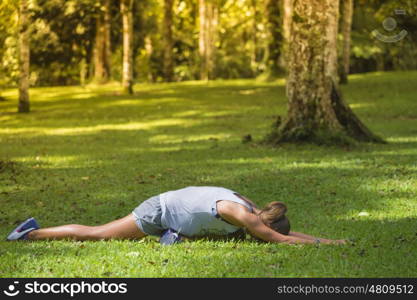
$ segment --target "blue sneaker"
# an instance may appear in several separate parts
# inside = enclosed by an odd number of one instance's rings
[[[40,227],[37,222],[34,218],[29,218],[18,226],[8,235],[7,239],[8,241],[19,240],[27,240],[27,234],[32,231],[40,228]]]
[[[177,232],[171,229],[167,229],[163,234],[160,239],[160,243],[164,245],[171,245],[173,244],[182,242],[181,238]]]

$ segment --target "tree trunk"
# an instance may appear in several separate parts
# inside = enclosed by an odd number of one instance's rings
[[[291,27],[291,23],[293,6],[293,0],[283,0],[283,5],[282,3],[283,9],[283,34],[284,40],[288,42],[290,38]]]
[[[253,73],[255,74],[257,73],[258,61],[257,62],[258,56],[258,48],[257,46],[258,42],[257,35],[258,29],[257,31],[258,19],[257,0],[251,0],[251,6],[253,15],[252,28],[252,43],[253,45],[251,55],[251,68]]]
[[[376,67],[376,71],[382,72],[385,71],[385,61],[384,54],[382,53],[378,53],[375,55]]]
[[[199,0],[199,45],[200,67],[200,79],[203,80],[208,80],[207,64],[206,59],[206,53],[207,41],[206,34],[207,36],[206,27],[206,22],[207,24],[206,15],[206,0]]]
[[[152,65],[153,47],[152,39],[151,39],[150,35],[146,35],[144,39],[144,47],[146,52],[147,58],[148,81],[151,82],[156,82],[157,78],[156,74],[152,70],[151,65]]]
[[[166,81],[169,82],[173,81],[173,45],[172,26],[173,18],[172,20],[173,10],[173,0],[164,0],[164,26],[163,30],[165,46],[164,49],[164,76]]]
[[[105,75],[104,56],[103,58],[104,51],[103,42],[104,38],[104,34],[103,29],[104,29],[102,20],[100,16],[99,15],[96,19],[96,28],[94,44],[93,52],[94,66],[94,81],[98,83],[101,83],[105,81]]]
[[[282,49],[283,36],[282,31],[282,22],[280,4],[281,1],[275,0],[267,0],[266,5],[267,28],[268,34],[268,42],[266,54],[266,71],[269,77],[274,77],[279,75],[282,71],[279,65]]]
[[[287,81],[288,113],[286,119],[282,121],[278,120],[272,133],[265,140],[274,144],[285,142],[310,142],[322,144],[335,143],[349,143],[354,140],[370,142],[383,142],[380,138],[371,133],[344,102],[337,84],[337,53],[338,1],[330,0],[294,0],[291,38],[289,53],[289,75]]]
[[[111,66],[111,10],[111,0],[105,0],[104,3],[104,52],[105,64],[107,76],[108,79],[110,79],[112,75]]]
[[[283,18],[282,27],[283,39],[282,54],[280,60],[280,66],[285,69],[287,70],[288,54],[289,56],[288,52],[289,44],[291,36],[291,28],[292,10],[293,0],[283,0],[282,7],[282,12]]]
[[[94,81],[98,83],[104,83],[108,81],[110,77],[111,73],[110,60],[111,53],[110,46],[110,4],[110,0],[99,0],[100,10],[96,18],[96,29],[94,47]]]
[[[342,11],[342,17],[341,30],[343,38],[343,44],[342,63],[342,67],[340,70],[340,83],[344,84],[348,82],[349,67],[350,61],[350,55],[351,35],[351,31],[353,11],[353,6],[354,0],[344,0],[342,6],[343,10]]]
[[[19,96],[18,113],[26,113],[30,111],[29,93],[30,61],[29,34],[29,18],[28,5],[27,0],[20,0],[19,3]]]
[[[217,3],[213,0],[199,0],[199,17],[200,21],[199,42],[199,51],[201,64],[200,67],[200,79],[205,80],[213,79],[214,66],[215,48],[216,40],[217,36],[218,14],[218,8]]]
[[[86,59],[84,58],[82,58],[79,65],[80,69],[80,85],[83,87],[85,87],[87,71],[87,66]]]
[[[133,6],[133,0],[121,0],[121,9],[123,24],[123,63],[122,80],[122,84],[124,92],[129,94],[133,94],[133,52],[132,48],[133,28],[133,16],[132,12]]]

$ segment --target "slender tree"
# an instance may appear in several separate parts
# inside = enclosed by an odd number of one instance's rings
[[[341,2],[343,3],[342,7],[342,15],[341,30],[343,39],[342,64],[340,71],[340,83],[347,83],[348,79],[350,59],[351,32],[354,0],[346,0]]]
[[[151,61],[153,54],[154,48],[151,36],[149,35],[151,34],[147,34],[144,39],[144,48],[146,52],[147,58],[147,67],[149,70],[151,65]],[[156,82],[157,77],[156,79],[155,73],[150,70],[148,72],[148,81],[151,82]]]
[[[104,36],[105,43],[104,44],[104,55],[106,63],[106,70],[108,79],[110,79],[112,74],[111,67],[111,0],[104,0]]]
[[[19,96],[18,113],[26,113],[30,111],[29,92],[30,61],[29,34],[29,19],[28,4],[27,0],[19,0],[19,24],[18,28],[19,32]]]
[[[286,41],[289,41],[290,35],[291,25],[292,11],[293,1],[295,0],[283,0],[282,4],[283,10],[282,8],[283,14],[283,36]]]
[[[278,75],[281,71],[279,64],[282,52],[283,35],[282,30],[282,25],[281,6],[280,8],[281,1],[277,0],[267,0],[265,9],[267,21],[268,42],[266,52],[266,71],[269,75],[273,77]]]
[[[291,36],[291,28],[292,10],[293,0],[283,0],[282,3],[282,26],[283,42],[282,53],[280,61],[280,65],[287,70],[288,52],[289,43]]]
[[[133,94],[133,45],[132,41],[133,35],[133,12],[132,14],[133,6],[133,0],[120,0],[123,26],[123,57],[122,84],[124,92],[129,94]]]
[[[200,70],[200,79],[204,80],[208,80],[213,78],[214,68],[215,46],[217,38],[218,16],[218,6],[216,0],[199,0],[199,45],[200,63],[201,61]]]
[[[164,42],[164,74],[165,80],[169,82],[173,81],[173,40],[172,25],[173,21],[172,17],[173,13],[173,4],[174,0],[164,0],[164,24],[163,28]]]
[[[110,79],[111,73],[111,61],[110,63],[111,49],[110,51],[111,45],[110,33],[111,27],[110,4],[111,4],[110,0],[97,0],[99,5],[99,11],[96,18],[96,30],[95,37],[93,54],[94,58],[94,80],[98,83],[104,83]]]
[[[257,7],[258,5],[257,0],[251,0],[251,7],[253,15],[252,26],[252,42],[251,61],[251,65],[252,71],[256,74],[257,69],[258,45],[258,36],[257,38],[258,32],[258,28],[257,30],[258,22],[258,11]]]
[[[339,2],[332,0],[294,0],[289,58],[289,74],[287,82],[288,111],[287,116],[282,122],[278,120],[272,133],[267,137],[267,141],[276,144],[282,142],[297,142],[301,141],[323,143],[343,142],[348,143],[354,140],[370,142],[383,142],[380,138],[371,133],[343,100],[338,86],[337,73],[337,37]]]

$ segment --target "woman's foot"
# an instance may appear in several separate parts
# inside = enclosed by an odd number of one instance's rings
[[[15,228],[8,236],[7,239],[8,241],[19,240],[26,240],[27,238],[28,233],[32,231],[40,228],[40,227],[36,220],[33,217],[28,219]]]

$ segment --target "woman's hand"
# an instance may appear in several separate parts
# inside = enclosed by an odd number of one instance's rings
[[[338,245],[342,244],[346,244],[347,242],[347,241],[343,239],[337,240],[333,240],[321,238],[317,240],[321,241],[320,242],[320,243],[327,244],[334,244],[332,245],[336,244]]]
[[[347,242],[347,240],[343,239],[339,239],[341,240],[335,240],[337,244],[346,244]]]
[[[348,242],[346,240],[342,239],[338,240],[331,240],[331,244],[345,244]]]

